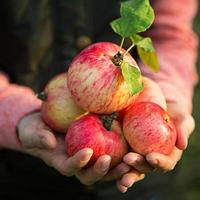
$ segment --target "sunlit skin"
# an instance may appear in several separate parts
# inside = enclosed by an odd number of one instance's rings
[[[119,115],[118,120],[122,123],[124,116],[131,107],[135,105],[134,104],[141,102],[143,102],[147,101],[155,103],[162,107],[165,111],[167,108],[167,106],[165,98],[163,93],[158,84],[152,80],[144,76],[142,78],[142,83],[144,84],[144,88],[143,89],[140,93],[137,98],[131,105],[124,109],[119,112]]]
[[[143,85],[144,83],[144,88],[140,94],[139,95],[135,102],[136,103],[143,102],[147,101],[155,103],[162,107],[165,110],[167,110],[167,106],[165,98],[163,93],[158,84],[149,78],[144,76],[142,78]]]

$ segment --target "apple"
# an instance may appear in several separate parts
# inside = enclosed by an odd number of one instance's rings
[[[68,127],[70,123],[80,116],[84,114],[85,113],[87,113],[75,103],[67,87],[67,80],[66,73],[63,73],[56,76],[49,81],[44,90],[45,91],[39,94],[38,93],[38,97],[42,99],[42,106],[41,108],[42,118],[47,125],[54,130],[58,132],[65,133],[66,133]]]
[[[74,99],[78,105],[89,112],[109,114],[120,110],[126,107],[135,101],[137,94],[131,95],[127,84],[124,79],[122,75],[121,69],[119,65],[122,60],[127,63],[134,66],[139,69],[135,61],[129,53],[124,54],[125,50],[121,48],[117,45],[109,42],[100,42],[89,46],[78,54],[73,60],[69,68],[67,76],[68,82],[67,81],[68,87]]]
[[[106,154],[111,156],[111,163],[110,168],[115,166],[122,161],[123,156],[128,152],[128,146],[123,136],[121,127],[118,121],[114,120],[109,117],[105,116],[101,116],[94,114],[88,114],[73,122],[69,127],[65,139],[66,149],[68,156],[73,156],[75,153],[84,148],[89,148],[93,149],[93,154],[87,166],[90,166],[95,163],[99,156]]]
[[[175,125],[169,115],[163,108],[156,104],[151,102],[140,102],[131,107],[127,112],[124,117],[123,123],[123,127],[124,135],[132,150],[140,154],[145,155],[152,152],[156,152],[161,153],[166,155],[170,154],[175,145],[176,139],[177,137]]]

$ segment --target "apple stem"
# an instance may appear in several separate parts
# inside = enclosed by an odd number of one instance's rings
[[[115,112],[111,114],[110,117],[114,120],[116,120],[118,118],[119,114],[118,112]]]
[[[37,93],[36,96],[38,98],[43,101],[45,101],[47,98],[47,94],[44,92],[39,92],[41,93]]]
[[[122,48],[125,38],[123,36],[121,42],[120,47]]]
[[[118,51],[117,54],[116,53],[112,59],[112,61],[116,66],[120,67],[122,63],[124,56],[122,51]]]
[[[109,132],[111,129],[111,128],[113,120],[117,119],[118,115],[118,114],[119,113],[115,112],[109,115],[101,115],[100,118],[101,122],[102,121],[104,128],[106,128]]]
[[[134,42],[126,51],[124,54],[125,55],[135,46]]]

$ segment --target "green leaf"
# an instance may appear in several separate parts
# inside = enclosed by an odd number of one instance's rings
[[[137,50],[140,57],[140,58],[144,64],[148,66],[149,68],[155,72],[157,72],[161,69],[160,68],[157,56],[154,48],[153,45],[151,38],[148,37],[144,38],[138,35],[134,35],[130,37],[133,43],[137,46]]]
[[[137,50],[140,58],[145,65],[149,67],[152,71],[157,72],[160,70],[160,67],[157,56],[154,50],[153,52],[150,51],[145,51],[145,49],[143,48],[139,48],[141,47],[137,46]]]
[[[153,46],[153,44],[151,38],[148,37],[144,38],[141,36],[136,34],[130,37],[130,38],[133,43],[138,47],[143,48],[145,51],[150,52],[155,52],[155,50]]]
[[[129,65],[128,63],[124,62],[122,62],[121,66],[122,74],[124,78],[125,82],[126,82],[130,91],[130,94],[133,95],[141,91],[143,88],[144,87],[142,82],[141,81],[141,73],[137,67]]]
[[[122,1],[120,11],[121,17],[111,22],[111,26],[114,31],[115,32],[123,37],[129,37],[139,32],[143,32],[150,27],[154,20],[154,12],[149,2],[149,0],[131,0],[123,2]]]

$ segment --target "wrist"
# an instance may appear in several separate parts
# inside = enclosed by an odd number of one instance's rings
[[[41,103],[35,96],[34,94],[29,88],[17,86],[15,85],[11,85],[0,96],[0,148],[16,150],[20,151],[22,149],[21,145],[17,136],[17,126],[20,120],[28,113],[30,113],[40,109]]]
[[[0,73],[0,92],[4,91],[5,89],[9,87],[9,81],[7,76],[1,72]]]
[[[175,103],[179,104],[184,112],[185,113],[191,114],[192,112],[192,97],[186,93],[183,92],[178,86],[173,84],[169,82],[163,81],[162,80],[158,82],[158,83],[161,89],[162,90],[166,100],[167,104],[171,103]]]
[[[145,66],[140,61],[140,65],[141,69],[143,75],[150,78],[154,81],[159,85],[163,92],[167,102],[175,102],[181,104],[183,108],[187,113],[191,114],[192,110],[192,101],[194,85],[192,80],[190,83],[184,76],[181,75],[183,74],[174,67],[169,67],[170,65],[165,59],[161,59],[161,69],[158,73],[154,73]]]

